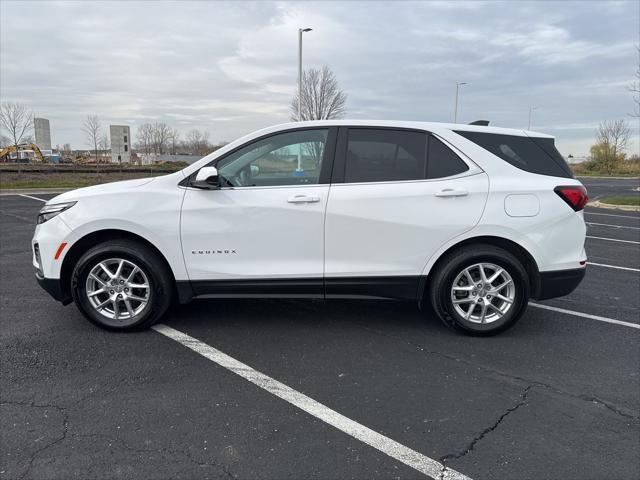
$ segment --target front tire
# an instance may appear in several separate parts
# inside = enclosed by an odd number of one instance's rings
[[[528,274],[519,259],[506,250],[490,245],[469,245],[453,252],[444,258],[432,276],[430,284],[430,294],[432,305],[436,313],[446,325],[466,334],[482,336],[493,335],[513,326],[525,312],[529,298],[530,290]]]
[[[163,259],[156,253],[141,243],[126,239],[119,239],[105,242],[93,247],[80,258],[73,271],[71,289],[74,301],[79,309],[88,320],[105,329],[116,331],[131,331],[145,329],[157,322],[170,305],[173,291],[170,273]]]

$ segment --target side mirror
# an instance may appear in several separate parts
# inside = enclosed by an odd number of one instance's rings
[[[191,186],[202,189],[216,189],[220,188],[219,178],[217,169],[214,167],[202,167],[198,172],[194,181],[192,181]]]

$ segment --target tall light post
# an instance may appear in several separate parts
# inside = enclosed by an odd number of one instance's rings
[[[528,130],[531,130],[532,114],[533,111],[537,110],[537,107],[530,106],[529,108],[528,123]]]
[[[302,114],[301,110],[302,108],[301,104],[302,90],[302,39],[303,33],[312,31],[312,28],[299,28],[298,31],[298,94],[298,121],[302,121]]]
[[[457,115],[458,105],[459,87],[468,84],[465,82],[457,82],[456,85],[455,103],[454,110],[454,123],[457,123]]]
[[[298,31],[298,110],[298,121],[302,121],[302,53],[302,39],[303,33],[312,31],[312,28],[299,28]],[[296,171],[298,175],[303,175],[303,172],[301,164],[301,157],[302,159],[301,151],[302,147],[300,143],[298,147],[297,170]]]

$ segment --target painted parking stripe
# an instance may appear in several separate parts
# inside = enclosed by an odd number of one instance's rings
[[[598,226],[602,226],[614,228],[629,229],[640,230],[640,227],[626,226],[608,224],[591,222],[584,222],[588,225]]]
[[[31,195],[21,194],[17,194],[20,196],[36,200],[43,202],[46,202],[47,200],[36,197],[30,196]]]
[[[640,269],[635,268],[618,266],[614,265],[603,264],[592,262],[587,262],[588,266],[589,265],[600,267],[616,269],[629,271],[640,272]]]
[[[624,218],[639,219],[640,217],[638,216],[629,215],[609,214],[590,212],[585,210],[584,214],[588,215],[592,215],[607,216]]]
[[[600,316],[570,310],[556,307],[529,302],[529,306],[552,311],[581,317],[604,322],[628,327],[636,329],[640,329],[640,324],[636,324]]]
[[[596,239],[601,240],[618,242],[636,244],[640,244],[640,241],[636,241],[617,239],[607,238],[603,237],[591,236],[586,236],[586,238]]]
[[[345,433],[416,470],[435,479],[443,478],[453,480],[470,480],[470,478],[454,470],[450,469],[439,462],[407,447],[346,417],[324,405],[278,381],[233,358],[211,346],[199,340],[163,324],[159,324],[152,327],[156,331],[177,342],[276,396]]]

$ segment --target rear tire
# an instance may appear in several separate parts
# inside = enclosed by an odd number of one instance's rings
[[[127,239],[118,239],[102,243],[88,250],[75,265],[71,280],[72,297],[80,311],[88,320],[104,329],[115,331],[135,331],[148,328],[159,320],[171,303],[173,294],[172,276],[164,260],[158,254],[139,242]]]
[[[431,276],[430,287],[430,299],[435,312],[446,325],[460,332],[470,335],[483,336],[493,335],[512,327],[525,312],[530,293],[529,278],[523,265],[513,254],[501,248],[490,245],[481,244],[466,246],[452,252],[443,259]]]

